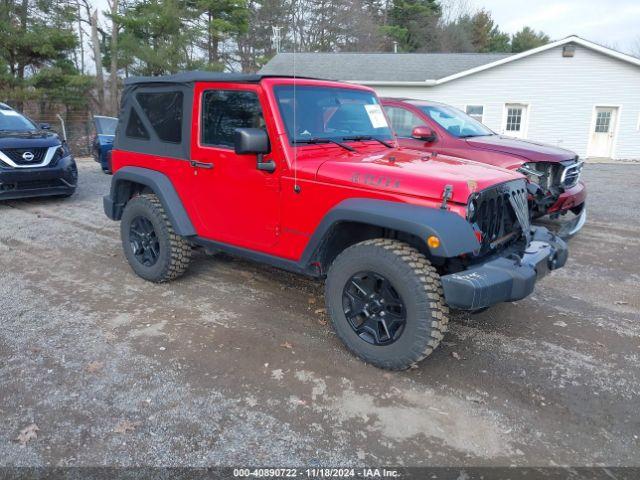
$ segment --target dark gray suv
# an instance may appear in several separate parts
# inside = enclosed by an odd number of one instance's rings
[[[55,133],[51,131],[48,124],[38,125],[28,118],[5,104],[0,103],[0,200],[47,196],[69,197],[75,192],[78,176],[76,163],[66,143]]]

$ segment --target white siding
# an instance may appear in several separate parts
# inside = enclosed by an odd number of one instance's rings
[[[560,146],[575,151],[582,157],[586,157],[594,106],[618,106],[618,125],[612,153],[613,158],[624,159],[640,159],[640,132],[638,128],[640,112],[640,68],[581,46],[576,46],[574,58],[562,58],[562,46],[434,87],[397,87],[385,86],[375,87],[380,96],[406,97],[439,101],[453,105],[464,110],[465,105],[484,105],[484,123],[497,132],[502,132],[504,103],[524,103],[529,105],[528,129],[526,138]]]

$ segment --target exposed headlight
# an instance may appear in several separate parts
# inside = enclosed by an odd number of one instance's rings
[[[521,166],[517,171],[524,174],[528,179],[531,183],[540,184],[541,177],[545,176],[545,173],[537,169],[537,163],[526,163]]]

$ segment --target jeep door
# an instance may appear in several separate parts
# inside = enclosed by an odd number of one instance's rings
[[[220,242],[247,248],[266,250],[276,243],[279,218],[279,169],[272,173],[258,170],[256,155],[237,155],[234,150],[234,139],[235,129],[244,127],[268,129],[263,112],[263,93],[258,85],[238,83],[203,83],[196,85],[194,95],[191,159],[193,194],[196,198],[195,206],[199,217],[198,235]],[[264,160],[269,160],[271,154],[267,154]]]

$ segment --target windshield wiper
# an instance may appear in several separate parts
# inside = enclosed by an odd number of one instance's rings
[[[457,138],[464,138],[462,139],[468,138],[479,137],[488,136],[492,136],[496,134],[494,133],[489,133],[485,134],[469,134],[460,136]]]
[[[372,140],[376,141],[385,146],[388,148],[394,148],[393,145],[385,141],[375,137],[371,136],[353,136],[349,137],[343,137],[342,140],[345,141],[365,141]]]
[[[324,144],[331,143],[339,146],[346,150],[351,152],[355,152],[355,149],[338,141],[326,138],[319,138],[315,138],[303,139],[297,139],[292,141],[293,145],[300,144]]]

